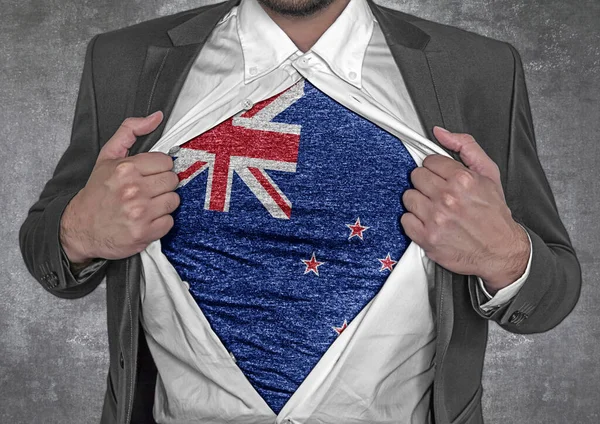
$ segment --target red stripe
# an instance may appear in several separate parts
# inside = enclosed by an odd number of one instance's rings
[[[265,176],[261,172],[258,168],[252,167],[247,168],[251,173],[273,199],[280,208],[289,219],[291,216],[291,208],[284,199],[277,191]]]
[[[228,176],[230,165],[230,156],[222,155],[215,155],[215,160],[213,164],[212,181],[211,180],[209,209],[215,211],[225,211],[225,206],[226,202],[229,198],[230,193],[228,193]]]
[[[204,166],[207,162],[198,161],[191,165],[190,167],[183,171],[177,174],[180,182],[188,178],[198,170]]]

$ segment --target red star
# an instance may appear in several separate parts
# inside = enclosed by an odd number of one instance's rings
[[[338,336],[347,328],[348,324],[347,325],[347,320],[344,320],[344,322],[341,327],[332,327],[336,332],[338,335]]]
[[[392,260],[390,256],[390,253],[388,253],[385,259],[378,259],[381,263],[382,265],[379,271],[383,271],[387,269],[387,270],[392,271],[393,267],[397,262],[397,261]]]
[[[360,222],[360,218],[358,217],[355,223],[356,224],[346,224],[347,227],[351,229],[351,233],[348,239],[350,239],[355,236],[358,236],[362,241],[363,239],[363,232],[371,227],[362,226]]]
[[[318,267],[323,264],[325,263],[323,262],[318,262],[315,257],[315,253],[313,252],[310,260],[302,260],[302,261],[306,266],[304,273],[305,274],[312,272],[319,276]]]

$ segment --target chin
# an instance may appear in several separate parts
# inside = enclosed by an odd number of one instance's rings
[[[258,2],[267,8],[281,15],[290,16],[309,16],[325,8],[336,0],[258,0]]]

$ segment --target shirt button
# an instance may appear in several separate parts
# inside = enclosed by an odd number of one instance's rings
[[[252,67],[250,68],[249,69],[249,74],[253,76],[257,74],[258,70],[256,67]]]
[[[306,66],[308,62],[308,59],[305,57],[303,57],[299,59],[299,63],[303,66]]]
[[[348,75],[351,80],[353,80],[357,78],[357,73],[353,71],[348,74]]]
[[[170,148],[168,152],[168,155],[172,156],[176,154],[180,149],[180,147],[178,146],[174,146]]]
[[[242,103],[243,108],[246,110],[247,110],[251,109],[254,105],[254,103],[249,99],[245,99]]]

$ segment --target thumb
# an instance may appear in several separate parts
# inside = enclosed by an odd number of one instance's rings
[[[124,120],[113,136],[107,142],[102,148],[98,156],[97,161],[123,158],[127,156],[129,150],[136,141],[137,137],[148,134],[155,130],[163,119],[163,112],[157,111],[152,114],[145,117],[130,117]]]
[[[499,186],[501,186],[500,174],[498,167],[494,161],[490,158],[476,141],[470,134],[454,133],[437,126],[434,129],[434,134],[441,144],[445,147],[460,154],[461,159],[468,168],[483,176],[490,178]]]

